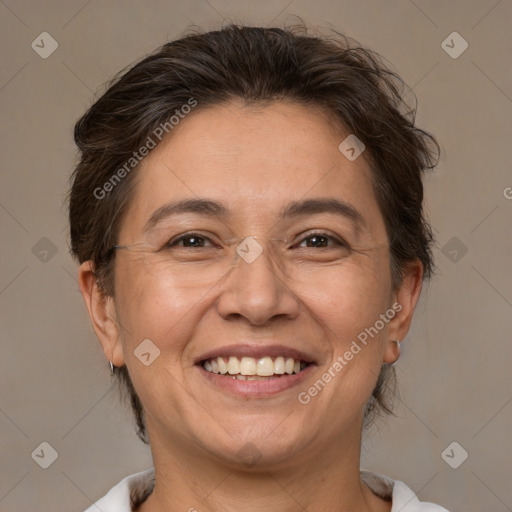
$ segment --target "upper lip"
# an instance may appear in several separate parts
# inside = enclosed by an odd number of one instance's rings
[[[281,356],[288,357],[308,363],[313,363],[314,359],[311,355],[297,349],[283,345],[274,344],[270,345],[262,345],[260,341],[257,345],[248,343],[244,344],[231,345],[227,345],[217,348],[209,350],[196,358],[195,365],[206,360],[218,357],[225,357],[234,356],[240,358],[245,356],[258,359],[266,356],[273,357]]]

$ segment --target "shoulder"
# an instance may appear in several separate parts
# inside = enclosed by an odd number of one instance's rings
[[[151,492],[153,488],[155,480],[154,468],[151,468],[128,476],[115,485],[108,493],[89,507],[85,512],[98,512],[99,509],[103,512],[132,512],[134,504],[142,502]]]
[[[449,512],[448,510],[438,505],[428,502],[421,502],[416,495],[404,482],[397,480],[393,480],[387,476],[363,470],[361,472],[361,478],[368,487],[376,494],[381,497],[392,501],[392,507],[391,512]]]

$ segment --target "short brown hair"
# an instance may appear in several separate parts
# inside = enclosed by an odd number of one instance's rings
[[[219,30],[203,33],[192,33],[178,40],[165,44],[112,81],[108,89],[76,124],[74,134],[81,158],[73,173],[69,199],[71,252],[81,263],[92,259],[99,285],[106,295],[114,295],[113,277],[114,251],[120,221],[132,196],[136,167],[98,199],[98,192],[146,141],[149,136],[193,97],[200,108],[240,99],[246,104],[283,100],[323,108],[363,142],[366,148],[365,155],[371,163],[373,186],[386,227],[390,245],[391,274],[393,286],[399,287],[405,267],[416,259],[422,262],[425,280],[431,276],[433,269],[431,246],[433,242],[432,231],[422,209],[423,191],[422,174],[437,164],[439,147],[433,136],[415,126],[415,108],[408,107],[404,99],[405,85],[397,74],[384,65],[380,56],[339,33],[333,38],[309,35],[304,26],[283,29],[230,25]],[[392,412],[386,386],[394,383],[394,368],[383,365],[377,384],[365,408],[366,425],[374,411]],[[148,443],[143,407],[125,367],[115,368],[119,381],[129,397],[136,419],[138,437]]]

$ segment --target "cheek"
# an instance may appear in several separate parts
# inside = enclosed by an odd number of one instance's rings
[[[158,418],[158,412],[165,409],[171,416],[180,410],[179,402],[182,386],[178,383],[183,380],[182,356],[197,324],[195,309],[202,295],[192,291],[175,293],[176,287],[174,283],[150,272],[132,267],[128,270],[120,268],[116,280],[116,310],[123,327],[121,340],[126,364],[135,388],[147,412]],[[143,351],[136,351],[142,342],[148,339],[159,349],[157,358],[147,366],[136,356]],[[151,359],[157,352],[150,343],[149,350]]]
[[[327,385],[319,394],[318,407],[324,405],[332,411],[361,409],[373,390],[381,368],[387,325],[382,319],[390,307],[391,280],[387,257],[365,257],[348,261],[342,266],[325,273],[325,278],[313,289],[303,292],[302,296],[316,323],[321,329],[320,335],[328,346],[330,355],[320,378]],[[324,386],[320,382],[317,387]]]
[[[362,255],[349,259],[340,266],[322,269],[319,273],[315,285],[300,291],[301,298],[307,307],[320,323],[324,324],[330,335],[338,340],[332,347],[336,350],[344,350],[346,343],[366,328],[372,326],[389,307],[389,302],[391,295],[391,280],[388,258],[383,255]]]
[[[168,278],[144,268],[138,268],[134,265],[130,268],[120,265],[116,277],[116,301],[118,316],[123,328],[123,343],[133,350],[142,340],[149,339],[163,351],[165,346],[165,354],[174,359],[173,354],[178,358],[186,340],[184,337],[189,329],[194,307],[200,303],[203,293],[192,289],[186,290],[180,289]]]

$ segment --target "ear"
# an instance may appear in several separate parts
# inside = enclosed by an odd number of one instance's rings
[[[88,311],[89,316],[95,332],[101,344],[107,360],[112,360],[115,367],[124,365],[124,357],[120,340],[120,336],[119,327],[116,318],[113,297],[106,296],[99,287],[94,272],[94,264],[91,259],[79,266],[78,279],[81,293]]]
[[[420,295],[422,287],[423,267],[420,261],[416,260],[408,265],[404,272],[402,283],[393,296],[394,300],[392,308],[396,313],[392,320],[390,320],[388,328],[388,337],[386,344],[383,362],[390,364],[394,363],[400,355],[396,345],[395,340],[402,341],[408,332],[410,327],[414,310]]]

